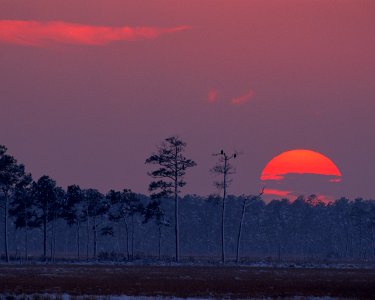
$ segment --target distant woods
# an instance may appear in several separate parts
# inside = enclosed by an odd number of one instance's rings
[[[277,200],[265,203],[262,198],[262,192],[251,195],[234,196],[230,194],[230,183],[233,178],[236,153],[228,154],[222,150],[216,154],[218,161],[211,171],[215,174],[217,193],[207,197],[193,195],[181,196],[181,192],[186,183],[183,176],[196,165],[195,161],[185,156],[186,143],[175,135],[164,140],[144,162],[150,166],[149,195],[137,194],[128,189],[111,190],[104,194],[95,189],[84,189],[77,185],[72,185],[63,190],[49,175],[34,179],[16,159],[8,153],[6,147],[0,145],[0,226],[1,260],[6,261],[95,261],[99,260],[126,261],[137,259],[151,259],[183,261],[200,260],[222,262],[230,261],[237,262],[262,259],[279,261],[288,259],[375,260],[375,201],[358,199],[352,201],[342,198],[327,204],[314,195],[306,197],[300,196],[292,202],[287,199]]]

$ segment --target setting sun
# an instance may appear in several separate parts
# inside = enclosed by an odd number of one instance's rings
[[[341,172],[332,160],[322,154],[314,151],[298,149],[299,150],[294,150],[286,151],[275,157],[270,161],[263,170],[261,176],[261,180],[282,180],[286,174],[314,174],[341,177]],[[341,179],[339,178],[335,178],[330,180],[335,180],[336,181]]]

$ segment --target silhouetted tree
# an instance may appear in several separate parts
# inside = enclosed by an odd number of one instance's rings
[[[349,258],[351,250],[351,243],[352,237],[351,239],[350,220],[350,201],[346,198],[342,197],[338,199],[331,204],[329,212],[330,212],[329,219],[332,220],[332,225],[336,230],[336,236],[339,237],[340,243],[339,241],[340,246],[339,247],[341,251],[341,257],[345,258]]]
[[[71,185],[67,187],[66,201],[66,205],[64,207],[63,217],[67,222],[69,226],[76,225],[76,233],[77,241],[76,239],[77,247],[77,259],[80,260],[80,234],[81,224],[86,221],[87,216],[85,212],[84,205],[84,193],[78,185]]]
[[[107,193],[106,197],[108,201],[109,205],[108,215],[109,221],[113,222],[113,223],[117,224],[117,234],[112,225],[107,226],[102,229],[102,235],[107,235],[115,237],[116,235],[118,252],[121,252],[120,248],[121,232],[120,227],[121,229],[121,222],[125,223],[124,224],[126,235],[126,253],[124,254],[128,260],[130,259],[129,242],[129,238],[128,225],[127,218],[121,218],[121,210],[117,211],[119,206],[122,201],[122,196],[120,191],[111,190]]]
[[[211,172],[222,177],[219,181],[215,181],[215,185],[218,189],[223,191],[222,203],[221,218],[221,246],[222,250],[221,257],[222,263],[225,263],[225,221],[224,223],[225,215],[225,203],[227,195],[227,188],[233,180],[227,177],[235,173],[233,166],[228,161],[237,157],[237,153],[233,153],[232,155],[228,155],[221,149],[220,153],[212,154],[215,156],[219,156],[219,160],[217,164],[211,169]]]
[[[57,186],[55,181],[48,176],[44,175],[37,180],[39,181],[32,183],[32,194],[34,199],[34,203],[36,208],[36,225],[42,229],[43,233],[43,257],[45,262],[47,259],[47,240],[48,226],[51,222],[53,223],[51,235],[51,248],[52,253],[51,257],[53,260],[53,252],[55,233],[54,223],[58,217],[58,213],[62,205],[61,197],[63,193],[62,189]]]
[[[56,187],[55,191],[56,195],[56,199],[52,204],[52,208],[50,220],[51,226],[50,250],[50,253],[51,261],[55,261],[56,247],[56,237],[57,223],[58,219],[62,218],[64,213],[64,208],[66,205],[66,194],[64,190],[60,187]]]
[[[24,176],[23,180],[19,182],[16,186],[14,193],[13,198],[10,204],[10,208],[9,212],[11,216],[15,218],[16,229],[24,229],[25,235],[24,245],[25,249],[25,260],[28,261],[28,236],[29,228],[32,228],[36,226],[36,215],[33,209],[33,201],[31,185],[32,183],[32,178],[30,174]]]
[[[252,195],[248,196],[243,196],[242,199],[242,204],[241,217],[240,221],[238,234],[237,238],[236,253],[236,260],[237,264],[239,262],[240,254],[240,244],[242,231],[244,220],[245,215],[247,207],[249,206],[251,202],[260,201],[262,196],[264,192],[264,187],[261,192],[257,195],[256,196]]]
[[[13,156],[6,154],[7,150],[6,146],[0,145],[0,207],[3,211],[4,223],[4,244],[5,256],[6,262],[9,262],[8,235],[8,225],[9,203],[16,187],[24,178],[26,176],[23,164],[18,164],[16,159]]]
[[[97,259],[98,232],[99,227],[102,223],[102,218],[107,212],[109,208],[109,205],[106,198],[98,190],[94,189],[84,189],[84,195],[86,203],[86,207],[87,225],[88,230],[87,235],[88,233],[87,239],[89,244],[89,224],[90,220],[92,221],[93,241],[93,255],[94,259]],[[87,245],[87,258],[88,256],[88,243]]]
[[[159,199],[151,199],[151,200],[148,204],[144,210],[144,219],[143,223],[146,223],[150,221],[150,220],[154,220],[155,223],[158,228],[158,258],[160,261],[161,257],[161,245],[162,231],[162,227],[166,227],[170,226],[170,223],[166,216],[165,210],[161,208],[161,204]]]
[[[134,259],[134,231],[135,221],[134,219],[137,214],[142,214],[143,210],[143,206],[138,196],[129,189],[125,189],[121,192],[119,192],[112,190],[107,194],[107,198],[110,202],[111,205],[109,213],[110,220],[117,222],[123,221],[125,226],[126,234],[126,239],[127,259]],[[130,255],[129,248],[129,220],[131,224],[130,231],[130,235],[131,253]]]
[[[356,232],[355,236],[356,236],[357,247],[356,248],[358,249],[357,256],[359,258],[363,258],[363,230],[364,220],[366,216],[365,210],[365,204],[363,199],[361,198],[356,198],[352,204],[351,207],[350,213],[350,217],[351,223],[355,232]]]
[[[154,199],[159,199],[173,197],[175,204],[175,211],[174,215],[175,227],[175,256],[177,263],[179,260],[179,204],[178,202],[180,190],[187,183],[183,180],[187,169],[196,166],[196,163],[192,160],[185,157],[183,153],[184,153],[186,147],[186,143],[176,136],[173,136],[166,139],[158,148],[157,152],[152,154],[146,161],[147,164],[151,164],[159,166],[158,169],[148,173],[152,178],[160,180],[150,182],[149,191],[153,194],[150,196]]]

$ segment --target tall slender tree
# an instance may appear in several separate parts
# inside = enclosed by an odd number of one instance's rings
[[[24,243],[25,251],[25,261],[28,261],[28,247],[29,233],[29,229],[35,227],[36,223],[36,215],[33,209],[33,205],[32,188],[32,179],[31,175],[26,175],[17,185],[14,193],[13,198],[10,204],[10,208],[9,212],[11,216],[15,219],[14,221],[17,229],[24,229],[25,237]]]
[[[66,205],[66,194],[64,190],[60,187],[57,186],[55,190],[56,198],[54,202],[52,203],[51,208],[50,220],[51,226],[50,248],[50,255],[51,261],[55,262],[56,252],[56,241],[57,225],[57,221],[63,217],[64,212],[64,208]]]
[[[156,179],[156,181],[152,181],[149,186],[149,190],[153,199],[160,199],[173,197],[175,205],[174,219],[175,223],[175,258],[178,263],[180,257],[179,250],[179,196],[182,187],[186,185],[184,178],[187,169],[196,166],[196,163],[192,160],[185,157],[184,152],[187,144],[177,136],[173,136],[166,139],[158,146],[158,150],[146,159],[146,164],[158,165],[157,169],[148,173],[152,178]]]
[[[125,189],[121,192],[112,190],[107,194],[107,198],[110,202],[110,206],[109,215],[110,220],[117,222],[123,221],[125,226],[126,234],[126,245],[127,259],[134,259],[134,236],[135,218],[137,214],[142,214],[143,210],[143,206],[138,196],[129,189]],[[129,243],[131,247],[131,251],[129,251]],[[130,244],[129,241],[129,235],[130,237]],[[129,221],[130,223],[131,226],[129,226]]]
[[[151,200],[145,208],[144,211],[144,219],[143,223],[146,223],[150,221],[150,220],[154,220],[156,225],[158,228],[158,258],[160,261],[161,257],[161,246],[162,232],[162,228],[170,226],[170,222],[166,216],[165,210],[161,207],[160,199],[151,199]]]
[[[32,188],[32,192],[36,209],[37,219],[37,225],[41,227],[43,234],[43,255],[44,261],[47,261],[47,244],[48,226],[51,222],[55,222],[57,215],[57,211],[60,207],[60,201],[61,189],[57,186],[55,181],[48,176],[44,175],[38,179],[38,181],[33,183]],[[52,243],[51,248],[53,248],[54,228],[52,228],[52,232],[51,239]],[[53,258],[53,251],[52,253],[51,258]]]
[[[240,257],[240,244],[244,219],[247,207],[249,206],[251,202],[257,201],[261,201],[261,196],[262,196],[264,192],[264,187],[261,192],[256,196],[253,195],[245,196],[242,197],[242,204],[241,217],[240,221],[238,234],[237,238],[236,253],[236,261],[238,264]]]
[[[108,202],[102,193],[95,189],[87,189],[83,191],[86,203],[87,224],[88,234],[89,234],[89,223],[90,219],[93,233],[93,255],[94,259],[97,259],[98,239],[98,233],[103,221],[102,218],[107,212],[109,208]]]
[[[230,155],[229,155],[221,149],[220,153],[212,154],[219,157],[217,164],[210,171],[222,178],[214,183],[217,189],[223,192],[222,200],[221,215],[221,259],[222,263],[225,263],[225,212],[226,206],[227,190],[232,181],[232,179],[228,177],[236,172],[235,171],[234,167],[230,164],[230,160],[235,159],[238,155],[236,152]]]
[[[81,240],[80,238],[81,224],[86,221],[86,216],[83,202],[84,200],[84,193],[78,185],[71,185],[67,187],[66,204],[64,207],[63,217],[67,222],[69,226],[76,225],[76,231],[77,255],[77,259],[80,260],[80,248]]]
[[[6,153],[8,149],[4,146],[0,144],[0,207],[3,212],[4,230],[3,234],[5,258],[6,262],[9,262],[8,235],[8,228],[9,206],[10,200],[14,193],[16,186],[23,180],[24,176],[26,176],[24,167],[22,164],[18,164],[17,160],[12,156]]]

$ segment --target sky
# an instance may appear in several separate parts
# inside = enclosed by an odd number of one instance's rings
[[[152,170],[144,162],[162,140],[172,135],[179,135],[187,144],[186,155],[197,162],[197,167],[189,170],[186,179],[188,183],[183,192],[204,195],[216,192],[213,182],[217,179],[210,171],[217,158],[211,155],[223,149],[228,153],[242,153],[232,162],[236,169],[229,194],[256,194],[264,183],[260,179],[262,171],[271,159],[287,150],[306,149],[321,153],[334,162],[342,174],[340,183],[328,185],[315,176],[286,176],[283,190],[293,190],[294,194],[320,192],[336,197],[340,196],[374,198],[373,177],[375,169],[375,81],[375,1],[351,1],[307,0],[263,1],[233,0],[229,1],[187,0],[178,1],[76,0],[0,0],[0,141],[37,178],[46,173],[63,186],[78,184],[85,188],[97,188],[103,192],[113,189],[129,188],[145,194],[150,180],[146,172]]]

